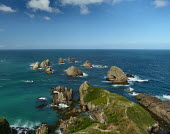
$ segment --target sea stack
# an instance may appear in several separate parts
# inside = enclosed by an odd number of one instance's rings
[[[71,88],[70,90],[65,87],[59,86],[58,87],[51,89],[52,93],[53,106],[54,105],[63,104],[67,104],[68,106],[69,102],[70,101],[73,99],[73,91]]]
[[[49,60],[50,59],[48,59],[44,61],[40,64],[40,68],[45,68],[52,65]]]
[[[48,68],[44,71],[48,74],[53,74],[54,73],[52,69],[50,68]]]
[[[70,58],[66,59],[70,62],[71,62],[75,63],[75,59],[73,58]]]
[[[74,66],[69,67],[66,71],[66,75],[70,77],[74,77],[83,76],[83,72]]]
[[[63,58],[59,58],[58,63],[59,64],[63,64],[64,62]]]
[[[106,80],[110,81],[114,84],[125,84],[123,85],[128,84],[127,78],[125,72],[124,74],[123,70],[115,66],[112,66],[108,72],[107,75]]]
[[[39,67],[39,62],[38,61],[34,63],[32,68],[33,70],[37,70]]]
[[[35,134],[48,134],[48,128],[46,124],[41,124],[41,126],[40,126],[35,130]]]
[[[89,68],[93,68],[92,64],[88,61],[86,61],[83,65],[84,67]]]

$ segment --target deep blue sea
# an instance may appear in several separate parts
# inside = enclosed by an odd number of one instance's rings
[[[0,116],[6,117],[10,124],[17,126],[33,127],[41,122],[45,122],[49,124],[55,123],[58,119],[59,112],[54,110],[49,106],[42,108],[38,108],[37,98],[42,96],[48,99],[47,105],[51,103],[50,88],[55,87],[59,85],[64,86],[71,88],[75,91],[74,98],[77,99],[77,92],[81,84],[85,81],[89,81],[91,85],[105,88],[111,92],[119,94],[124,96],[131,100],[136,102],[132,95],[129,94],[126,88],[130,87],[134,89],[135,92],[140,92],[150,94],[159,97],[159,98],[168,100],[170,89],[170,50],[0,50]],[[130,86],[119,86],[108,83],[105,79],[107,72],[111,66],[117,66],[124,70],[125,73],[130,73],[136,76],[134,79],[130,81]],[[44,73],[44,70],[31,70],[30,64],[37,61],[41,62],[49,58],[52,64],[52,68],[56,73],[48,75]],[[70,78],[65,75],[65,70],[72,65],[76,66],[87,75],[84,77]],[[64,59],[71,57],[75,58],[77,62],[73,63],[65,62],[67,64],[58,65],[57,63],[60,56]],[[81,66],[88,59],[96,68],[88,69]],[[97,68],[97,65],[102,65],[109,66],[106,68]],[[31,83],[26,83],[27,79],[29,81],[34,81]]]

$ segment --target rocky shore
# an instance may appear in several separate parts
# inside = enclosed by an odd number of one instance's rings
[[[137,101],[148,110],[163,120],[170,125],[170,102],[168,101],[163,101],[153,96],[146,94],[144,94],[141,93],[135,97],[139,100]]]

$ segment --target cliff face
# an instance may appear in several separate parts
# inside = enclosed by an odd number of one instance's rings
[[[10,127],[8,122],[5,118],[1,117],[0,118],[0,134],[10,134]]]
[[[87,134],[103,133],[124,134],[144,134],[148,133],[147,130],[151,130],[148,128],[151,127],[155,122],[154,120],[146,110],[132,101],[130,101],[124,97],[114,93],[110,93],[110,92],[104,89],[98,87],[94,87],[89,84],[88,82],[84,82],[81,86],[79,90],[80,98],[80,103],[82,107],[86,107],[88,113],[90,113],[90,118],[86,117],[80,117],[82,116],[74,117],[74,121],[72,116],[69,120],[68,120],[61,123],[61,128],[63,133],[74,133],[78,134],[82,133]]]

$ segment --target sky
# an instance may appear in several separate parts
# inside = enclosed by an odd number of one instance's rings
[[[0,49],[170,49],[170,0],[0,0]]]

